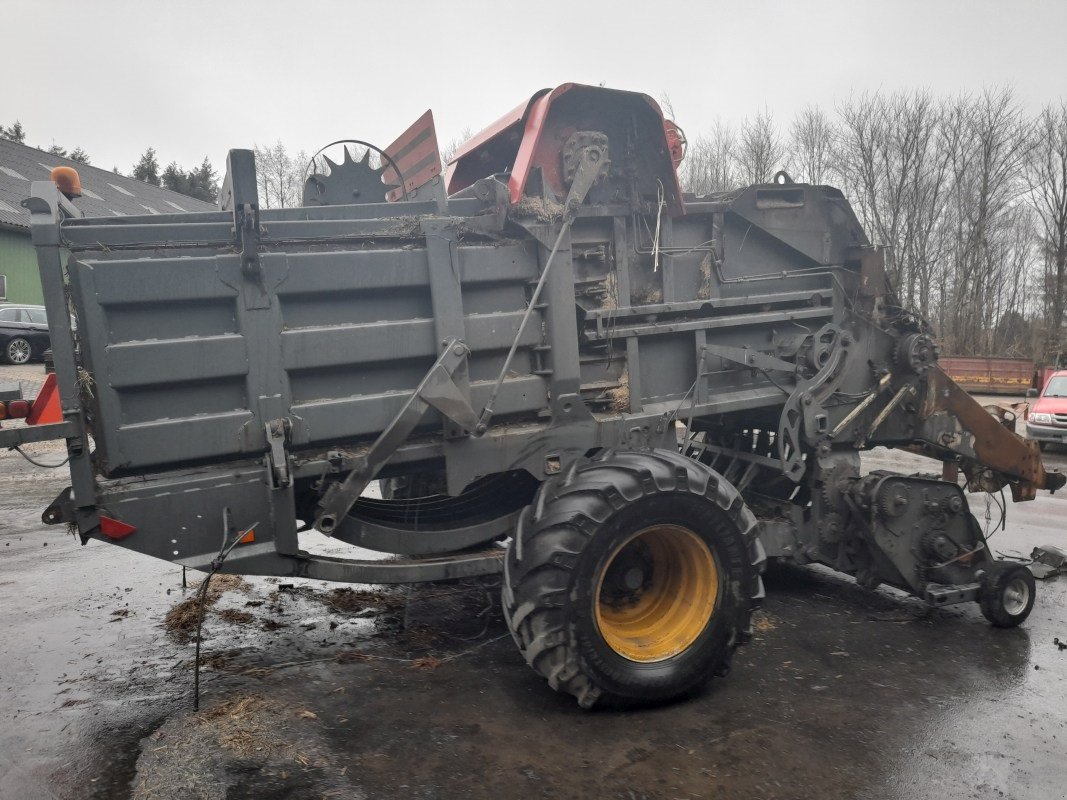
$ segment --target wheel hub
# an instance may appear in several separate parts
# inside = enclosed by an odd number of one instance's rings
[[[1029,602],[1029,588],[1023,580],[1018,578],[1008,583],[1004,590],[1004,595],[1003,602],[1005,610],[1012,616],[1016,616],[1024,612]]]
[[[601,571],[595,596],[596,622],[605,641],[616,654],[633,661],[646,663],[665,660],[687,649],[702,633],[713,615],[719,592],[718,568],[712,551],[693,531],[678,525],[657,525],[637,532],[614,551]]]
[[[28,343],[20,339],[16,339],[8,344],[8,355],[11,362],[17,364],[22,364],[27,362],[30,357],[30,348]]]

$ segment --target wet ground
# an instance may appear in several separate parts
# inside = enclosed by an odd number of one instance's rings
[[[33,467],[11,452],[0,456],[0,596],[5,618],[0,648],[0,798],[577,798],[1031,798],[1067,798],[1067,655],[1053,641],[1067,638],[1067,576],[1041,583],[1035,611],[1022,629],[988,628],[974,604],[932,612],[892,591],[864,592],[849,580],[818,569],[790,569],[771,577],[755,640],[739,652],[733,673],[686,701],[644,711],[580,711],[572,699],[554,693],[523,664],[497,613],[493,588],[473,584],[376,593],[258,579],[223,582],[205,618],[202,711],[191,711],[193,644],[181,641],[190,621],[177,606],[191,596],[176,568],[96,542],[82,548],[65,530],[41,525],[40,512],[65,483],[65,473]],[[1023,555],[1039,544],[1067,545],[1067,498],[1045,496],[1010,508],[1007,529],[993,535],[993,549]],[[883,452],[866,465],[912,470],[911,459]],[[57,461],[60,453],[38,445],[34,458]],[[1067,469],[1067,452],[1049,453],[1048,462]],[[984,523],[986,507],[979,498],[973,511]]]

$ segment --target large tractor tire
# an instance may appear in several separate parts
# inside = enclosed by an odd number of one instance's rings
[[[502,595],[507,623],[528,664],[556,690],[573,694],[583,708],[590,708],[600,700],[625,703],[662,701],[688,693],[715,675],[726,675],[734,650],[750,636],[751,611],[763,594],[760,572],[765,558],[757,534],[757,521],[734,487],[708,467],[673,451],[605,451],[594,458],[576,463],[563,474],[543,484],[533,504],[525,510],[507,554]]]

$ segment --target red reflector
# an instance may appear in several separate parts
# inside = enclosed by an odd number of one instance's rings
[[[103,535],[113,540],[120,540],[130,535],[136,531],[135,527],[124,522],[105,516],[100,516],[100,530]]]
[[[244,534],[238,542],[240,544],[246,544],[255,542],[255,529],[250,529]]]
[[[11,418],[24,418],[29,414],[30,408],[29,401],[23,400],[13,400],[7,402],[7,415]]]
[[[34,425],[61,422],[63,419],[55,373],[49,373],[37,396],[27,417],[27,424]]]

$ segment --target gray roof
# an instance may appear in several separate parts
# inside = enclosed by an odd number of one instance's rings
[[[49,180],[51,167],[70,166],[76,168],[80,176],[83,195],[74,202],[87,216],[110,216],[176,213],[184,211],[205,211],[216,210],[216,206],[187,196],[103,169],[86,165],[8,140],[0,139],[0,227],[29,228],[29,214],[20,204],[29,194],[30,182],[36,180]]]

